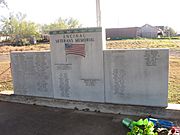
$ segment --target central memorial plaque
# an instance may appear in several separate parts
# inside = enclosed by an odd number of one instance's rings
[[[54,98],[65,99],[85,101],[104,102],[104,89],[103,58],[102,43],[103,45],[102,36],[102,28],[81,28],[79,29],[73,29],[53,31],[50,32],[51,50],[52,69],[52,73],[54,93]]]

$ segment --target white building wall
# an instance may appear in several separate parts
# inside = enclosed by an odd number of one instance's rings
[[[157,34],[158,32],[157,28],[154,27],[150,25],[147,24],[143,26],[138,30],[137,35],[144,38],[157,38]]]

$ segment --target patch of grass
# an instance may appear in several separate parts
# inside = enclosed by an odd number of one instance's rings
[[[180,104],[180,58],[174,57],[170,57],[170,63],[169,78],[169,85],[168,98],[168,102],[171,103],[176,103]]]
[[[0,46],[0,51],[1,55],[3,53],[10,53],[12,51],[37,51],[50,50],[50,45],[48,44],[37,44],[39,45],[35,45],[23,46]]]
[[[176,49],[180,49],[180,40],[162,40],[158,39],[154,40],[150,39],[144,39],[142,40],[139,39],[135,40],[121,40],[107,41],[107,49],[130,49],[135,48],[133,49],[140,48],[165,48]]]
[[[9,67],[10,67],[10,65],[9,61],[5,62],[0,62],[0,91],[7,90],[11,90],[12,91],[13,90],[13,86],[12,81],[11,71]],[[4,72],[5,71],[7,72]]]

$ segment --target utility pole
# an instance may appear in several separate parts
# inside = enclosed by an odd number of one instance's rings
[[[100,4],[100,0],[96,0],[96,15],[97,27],[101,27],[101,13]]]

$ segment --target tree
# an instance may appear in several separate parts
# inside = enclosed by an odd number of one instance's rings
[[[42,26],[42,33],[47,33],[52,30],[63,29],[68,29],[81,27],[81,25],[78,20],[71,17],[71,18],[62,19],[61,16],[58,20],[53,23],[49,24],[46,24]]]
[[[7,36],[10,36],[11,40],[17,39],[20,40],[24,38],[28,38],[32,36],[38,36],[39,32],[38,30],[38,26],[34,23],[29,21],[26,21],[26,15],[19,12],[19,13],[16,14],[10,13],[8,17],[2,17],[0,21],[2,22],[2,33]]]
[[[176,33],[174,29],[170,27],[166,26],[164,32],[167,37],[172,37],[176,35]]]
[[[80,25],[78,20],[73,18],[68,18],[70,19],[66,19],[65,21],[69,29],[70,28],[74,28],[81,27],[81,23]]]

